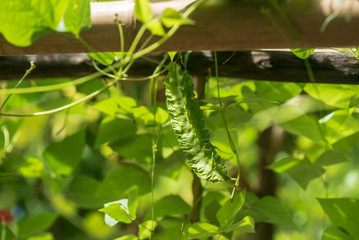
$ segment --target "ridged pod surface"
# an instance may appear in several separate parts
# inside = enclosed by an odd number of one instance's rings
[[[191,77],[187,71],[182,69],[181,64],[174,62],[170,62],[168,66],[168,74],[165,81],[166,89],[167,106],[170,117],[173,130],[178,139],[180,146],[186,155],[189,164],[199,178],[214,182],[229,180],[224,162],[218,154],[210,141],[209,130],[206,128],[202,112],[201,112],[198,100],[195,96],[194,91],[194,86]]]

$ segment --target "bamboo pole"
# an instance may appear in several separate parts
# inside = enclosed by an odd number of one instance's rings
[[[283,1],[280,8],[289,19],[298,35],[301,41],[294,41],[293,35],[278,11],[265,0],[252,1],[242,0],[208,0],[190,16],[197,23],[193,26],[182,26],[174,36],[156,51],[190,51],[211,50],[224,51],[271,48],[318,47],[335,47],[356,46],[359,41],[359,35],[357,29],[359,22],[359,2],[355,0],[303,0]],[[126,48],[131,43],[140,25],[135,19],[133,13],[134,4],[129,1],[120,1],[118,2],[100,2],[91,4],[92,29],[82,32],[81,36],[97,51],[119,51],[120,45],[118,30],[114,22],[116,14],[124,26]],[[29,47],[22,48],[13,46],[6,42],[3,37],[0,37],[0,55],[52,54],[57,53],[76,53],[89,51],[76,40],[59,33],[53,33],[39,40]],[[167,6],[178,10],[182,9],[195,0],[176,0],[174,1],[154,3],[151,5],[155,16],[159,15]],[[324,32],[320,31],[326,18],[336,11],[337,15],[328,25]],[[288,40],[280,34],[275,24],[287,35]]]

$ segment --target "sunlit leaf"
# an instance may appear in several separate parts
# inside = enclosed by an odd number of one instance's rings
[[[274,198],[270,196],[266,196],[256,201],[251,205],[249,209],[244,212],[253,217],[256,222],[265,222],[278,225],[288,226],[295,227],[294,223],[291,216],[288,211],[279,201],[279,200]]]
[[[105,220],[107,225],[112,227],[114,225],[118,222],[122,222],[127,224],[132,222],[132,220],[127,207],[127,201],[120,200],[118,201],[105,204],[105,208],[99,209],[100,212],[102,212],[106,213]],[[111,218],[113,219],[109,219],[108,216]]]
[[[349,160],[347,156],[342,152],[334,150],[329,150],[321,154],[321,155],[315,162],[316,165],[323,166],[329,166],[334,165],[340,163],[346,162]]]
[[[321,240],[353,240],[353,238],[351,237],[346,233],[341,230],[341,229],[334,226],[328,226],[323,233]]]
[[[98,133],[96,138],[95,147],[98,147],[103,144],[106,143],[132,136],[136,134],[137,127],[136,126],[131,120],[124,119],[120,119],[115,117],[108,117],[103,119],[100,125]]]
[[[314,164],[311,164],[308,159],[299,160],[292,157],[286,157],[284,158],[279,160],[270,165],[269,168],[277,172],[281,173],[285,173],[287,174],[294,180],[305,190],[310,181],[316,178],[321,176],[324,172],[324,169]]]
[[[328,142],[332,144],[336,142],[341,139],[351,135],[359,131],[359,121],[355,118],[352,115],[349,110],[338,110],[328,115],[324,118],[320,120],[321,126],[323,130],[325,137]]]
[[[209,223],[203,222],[196,222],[189,227],[188,231],[188,235],[189,239],[201,238],[208,237],[212,236],[218,233],[219,233],[219,227],[216,226]]]
[[[153,232],[157,226],[157,222],[156,221],[148,220],[139,225],[139,238],[142,239],[146,239],[150,237],[151,233],[151,231]]]
[[[339,228],[345,229],[349,233],[353,239],[359,239],[359,227],[358,229],[359,221],[359,200],[355,199],[345,198],[333,198],[331,199],[318,199],[318,200],[322,207],[325,212],[333,223]]]
[[[136,0],[135,3],[135,15],[138,20],[144,23],[151,20],[153,17],[153,15],[150,6],[150,1],[148,0]]]
[[[101,64],[105,66],[107,66],[111,65],[114,61],[119,59],[119,55],[121,55],[121,53],[115,52],[97,52],[95,53],[88,53],[88,54],[92,59],[97,61]]]
[[[28,46],[40,38],[54,31],[71,32],[77,35],[81,29],[90,27],[90,13],[89,0],[35,0],[30,1],[14,0],[10,1],[0,1],[0,23],[1,21],[0,31],[9,43],[19,46]]]
[[[315,49],[314,48],[308,49],[302,48],[299,48],[295,49],[291,49],[292,53],[296,55],[297,57],[302,59],[306,59],[313,53]]]
[[[30,157],[26,159],[24,163],[18,170],[19,174],[25,177],[39,177],[43,175],[45,171],[43,162],[39,159],[34,157]]]
[[[66,11],[64,15],[64,21],[65,27],[67,32],[70,32],[77,36],[80,32],[82,29],[86,29],[90,28],[91,24],[90,13],[90,1],[88,0],[69,0],[69,3],[67,7]]]
[[[135,189],[131,191],[128,196],[128,210],[130,215],[133,221],[134,220],[136,219],[136,214],[139,202],[137,194],[137,189]]]
[[[160,18],[164,26],[168,28],[172,27],[175,25],[193,25],[194,23],[194,21],[190,19],[185,17],[177,11],[171,8],[166,8],[162,14]]]
[[[216,215],[219,223],[220,223],[221,228],[225,228],[232,224],[235,219],[237,214],[244,204],[246,191],[242,190],[240,193],[236,194],[233,201],[230,199],[219,209]]]
[[[247,216],[246,217],[242,219],[242,220],[232,224],[222,230],[225,232],[228,232],[237,231],[240,233],[254,233],[254,221],[251,217]]]
[[[333,84],[306,84],[304,89],[308,94],[314,98],[322,101],[326,104],[334,107],[343,108],[347,108],[352,106],[356,106],[359,102],[359,97],[358,93],[359,89],[359,86],[355,85]]]
[[[258,97],[270,100],[279,102],[283,102],[296,96],[302,91],[302,89],[298,84],[289,82],[276,82],[260,81],[256,81],[255,83],[258,96]]]
[[[134,99],[129,97],[122,96],[120,97],[114,97],[105,99],[94,104],[94,107],[100,111],[107,114],[111,116],[113,116],[117,114],[123,114],[128,116],[132,116],[133,108],[138,105]]]
[[[137,123],[143,126],[147,126],[155,124],[154,123],[154,108],[152,107],[141,106],[139,107],[133,108],[133,115]],[[160,107],[156,107],[156,123],[159,124],[163,124],[167,122],[169,117],[167,111]]]
[[[169,53],[168,51],[169,58],[170,56],[170,58],[172,62],[174,58],[177,53],[176,51],[170,51]]]

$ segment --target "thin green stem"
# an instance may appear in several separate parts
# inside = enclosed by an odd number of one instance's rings
[[[12,92],[14,94],[25,94],[36,93],[53,91],[60,90],[65,88],[82,84],[95,79],[98,77],[102,76],[103,74],[99,72],[97,72],[97,73],[71,81],[63,83],[55,84],[46,86],[30,87],[26,88],[8,89],[4,89],[0,90],[0,95],[4,94],[8,94]],[[149,80],[154,77],[157,77],[163,74],[166,70],[164,70],[156,74],[147,77],[137,78],[128,78],[124,77],[118,80],[125,81],[142,81]],[[104,72],[103,68],[101,71]]]
[[[85,102],[98,95],[112,86],[116,84],[119,80],[120,79],[114,79],[111,83],[97,90],[90,94],[85,97],[78,100],[69,104],[62,106],[58,108],[52,109],[47,111],[31,113],[29,114],[9,113],[0,113],[0,116],[17,117],[23,117],[42,116],[47,115],[59,112],[67,109],[77,105],[81,103]]]
[[[93,66],[97,71],[110,78],[116,78],[116,76],[112,74],[105,72],[98,66],[94,60],[90,61],[92,62]]]
[[[94,48],[83,39],[79,36],[77,36],[77,39],[87,48],[100,59],[104,62],[106,62],[106,61]],[[114,67],[113,66],[115,65],[110,65],[108,68],[115,74],[116,72]]]
[[[222,107],[222,102],[220,94],[219,78],[218,67],[217,52],[214,52],[215,70],[215,74],[217,82],[217,90],[218,100],[220,108],[220,112],[222,120],[224,124],[227,134],[227,135],[230,145],[232,151],[236,156],[238,168],[238,173],[232,192],[231,197],[232,201],[233,201],[236,189],[239,185],[240,175],[240,163],[239,156],[237,151],[233,140],[229,130],[228,126]]]
[[[268,1],[270,2],[272,6],[277,12],[280,16],[289,30],[293,36],[294,40],[294,42],[301,43],[299,35],[296,30],[292,23],[291,22],[283,11],[280,7],[277,1],[278,0],[272,0]]]
[[[124,37],[122,25],[120,21],[119,21],[117,17],[119,16],[116,15],[115,23],[117,24],[120,36],[120,47],[121,53],[124,53]]]
[[[2,222],[2,229],[1,240],[6,240],[6,226],[5,217],[1,216],[0,217],[0,222]]]
[[[306,69],[309,79],[312,83],[316,83],[316,81],[314,75],[314,74],[311,67],[308,59],[303,59],[303,60],[305,64]]]
[[[281,26],[279,26],[279,25],[272,15],[269,9],[262,7],[261,9],[261,13],[267,16],[267,17],[272,24],[279,33],[285,40],[289,42],[291,41],[289,37],[287,35],[283,30]]]
[[[153,121],[154,121],[153,125],[152,142],[152,159],[151,180],[151,228],[152,230],[150,235],[150,239],[152,239],[152,235],[154,219],[154,186],[155,168],[156,160],[157,144],[159,137],[160,133],[156,134],[157,123],[156,119],[157,97],[157,86],[158,88],[156,76],[151,79],[150,89],[150,93],[151,99],[150,99],[154,114]],[[153,76],[160,72],[160,71],[164,64],[167,59],[167,55],[166,53],[163,59],[156,68],[154,72],[153,71]]]
[[[25,74],[23,76],[18,82],[12,90],[16,89],[23,81],[32,71],[36,66],[34,65],[34,61],[31,61],[30,64],[30,68],[26,70]],[[9,95],[6,98],[2,104],[0,108],[0,114],[7,102],[13,94],[14,92],[15,91],[11,91]]]

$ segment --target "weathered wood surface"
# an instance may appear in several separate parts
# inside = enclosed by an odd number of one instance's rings
[[[355,0],[302,0],[282,1],[281,8],[293,25],[301,41],[296,43],[292,34],[277,11],[269,5],[267,0],[208,0],[190,16],[197,23],[193,26],[184,26],[167,42],[158,48],[157,51],[184,51],[191,50],[195,51],[208,50],[226,51],[271,48],[318,47],[333,47],[356,46],[359,41],[359,33],[357,29],[359,22],[359,2]],[[114,21],[116,13],[123,24],[126,47],[131,43],[140,26],[134,17],[133,10],[134,4],[130,1],[121,1],[117,2],[104,2],[92,3],[91,7],[92,19],[92,28],[82,33],[82,37],[97,51],[119,51],[120,45],[118,30]],[[80,53],[89,51],[75,39],[57,33],[51,34],[36,42],[32,46],[23,48],[13,46],[8,43],[0,35],[0,55],[52,54],[57,53]],[[166,7],[174,8],[179,10],[195,0],[176,0],[165,2],[153,3],[152,7],[155,16],[159,16]],[[342,10],[328,26],[324,32],[320,32],[321,27],[327,17],[338,9]],[[289,39],[285,39],[274,26],[272,21],[264,14],[263,10],[269,12]],[[347,16],[351,16],[350,21],[345,20]]]
[[[218,52],[219,68],[219,72],[221,76],[243,79],[295,82],[310,82],[308,78],[305,66],[302,60],[298,58],[288,51],[240,51],[236,52]],[[31,60],[35,61],[36,69],[31,73],[30,78],[67,77],[79,77],[96,72],[86,54],[58,54],[56,55],[22,56],[8,57],[0,57],[0,79],[4,80],[21,78],[25,71],[29,66]],[[359,84],[359,60],[344,54],[332,51],[330,52],[321,52],[319,51],[310,56],[309,61],[315,76],[317,82],[326,83]],[[188,64],[188,69],[190,74],[198,76],[207,76],[209,68],[214,68],[214,62],[211,52],[193,52],[190,56]],[[129,74],[134,77],[150,75],[156,66],[155,64],[140,58],[132,67]],[[161,60],[161,55],[148,56],[157,60]]]

